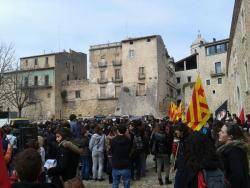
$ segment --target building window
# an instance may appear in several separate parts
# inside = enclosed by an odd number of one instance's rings
[[[216,74],[220,74],[222,72],[221,69],[221,62],[216,62],[215,65],[215,72]]]
[[[38,86],[38,76],[34,76],[34,85],[37,86]]]
[[[180,82],[180,77],[177,77],[176,80],[177,80],[177,84],[181,83]]]
[[[177,89],[177,95],[181,95],[181,89]]]
[[[218,78],[218,84],[222,84],[222,78]]]
[[[106,96],[106,87],[100,87],[100,96],[101,98],[105,98]]]
[[[211,91],[214,93],[212,94],[215,94],[215,90]]]
[[[246,86],[246,90],[247,92],[249,88],[248,83],[248,64],[249,63],[245,62],[245,82]]]
[[[75,98],[80,98],[81,97],[80,94],[80,90],[76,90],[75,93]]]
[[[137,94],[137,96],[141,96],[145,95],[145,84],[141,83],[138,83]]]
[[[27,67],[28,65],[28,60],[25,60],[25,63]]]
[[[45,86],[48,86],[49,84],[49,75],[45,75]]]
[[[49,63],[48,62],[48,57],[46,57],[45,60],[45,64],[47,67]]]
[[[115,69],[115,79],[117,79],[121,78],[120,71],[120,69]]]
[[[140,75],[144,75],[145,74],[144,69],[145,71],[144,67],[139,67],[139,73]]]
[[[73,64],[72,69],[74,72],[74,66]]]
[[[210,80],[206,80],[206,85],[210,85]]]
[[[188,76],[187,78],[188,82],[191,82],[191,76]]]
[[[119,86],[115,86],[115,98],[118,98],[120,94],[121,90],[121,87]]]
[[[35,60],[35,65],[38,65],[38,58],[35,58],[34,62]]]
[[[135,54],[135,51],[133,50],[129,50],[129,55],[128,53],[129,58],[134,58]]]
[[[102,70],[100,72],[100,78],[101,80],[105,79],[105,72],[106,71]]]
[[[170,88],[170,97],[173,98],[174,98],[174,92],[173,88]]]
[[[49,92],[47,95],[47,98],[50,98],[51,96],[51,94]]]
[[[206,55],[213,55],[221,53],[225,53],[227,50],[228,43],[225,43],[221,44],[215,45],[207,47],[206,48]]]
[[[70,78],[68,74],[67,76],[67,80],[68,82]]]
[[[150,42],[152,40],[149,38],[148,37],[147,42]]]
[[[27,86],[28,88],[29,82],[29,78],[27,77],[25,77],[25,84],[24,82],[26,88]]]
[[[133,41],[130,41],[130,45],[133,45]]]

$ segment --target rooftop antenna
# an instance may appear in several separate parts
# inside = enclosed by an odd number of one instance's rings
[[[58,40],[58,51],[59,53],[61,49],[59,48],[61,48],[60,44],[61,46],[60,41],[60,25],[58,25],[58,30],[57,34]]]

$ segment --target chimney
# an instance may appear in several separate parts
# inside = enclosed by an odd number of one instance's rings
[[[213,38],[213,42],[216,42],[216,38]]]

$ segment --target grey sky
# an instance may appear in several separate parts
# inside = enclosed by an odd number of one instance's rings
[[[177,60],[189,55],[189,47],[196,37],[199,29],[204,38],[210,41],[214,38],[221,39],[229,36],[234,0],[0,0],[0,42],[9,43],[14,43],[17,57],[19,57],[42,54],[45,50],[46,53],[53,52],[64,49],[68,50],[69,48],[87,53],[90,45],[119,41],[128,37],[136,37],[154,34],[158,34],[162,36],[169,53]]]

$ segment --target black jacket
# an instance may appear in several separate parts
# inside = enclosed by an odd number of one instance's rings
[[[79,154],[74,153],[73,151],[68,148],[66,148],[61,144],[60,143],[59,146],[57,156],[57,166],[48,170],[49,177],[50,176],[61,176],[64,182],[75,177],[76,175],[78,165],[79,161]]]
[[[250,187],[249,180],[249,167],[247,155],[247,147],[248,147],[246,143],[242,141],[239,141],[235,140],[228,144],[223,145],[218,148],[217,151],[220,155],[223,163],[225,175],[230,184],[231,184],[232,188],[248,188]]]
[[[44,183],[46,184],[38,183],[33,183],[23,182],[20,182],[12,184],[12,188],[54,188],[56,187],[52,184]]]
[[[172,145],[173,141],[170,137],[169,135],[168,135],[164,132],[158,132],[160,133],[155,133],[153,134],[151,140],[152,138],[151,143],[151,147],[155,147],[154,150],[155,150],[154,153],[156,156],[161,155],[169,155],[170,157],[172,150]]]
[[[117,169],[128,169],[130,166],[130,157],[131,147],[131,142],[129,138],[124,135],[118,135],[111,140],[110,149],[112,156],[112,168]]]

